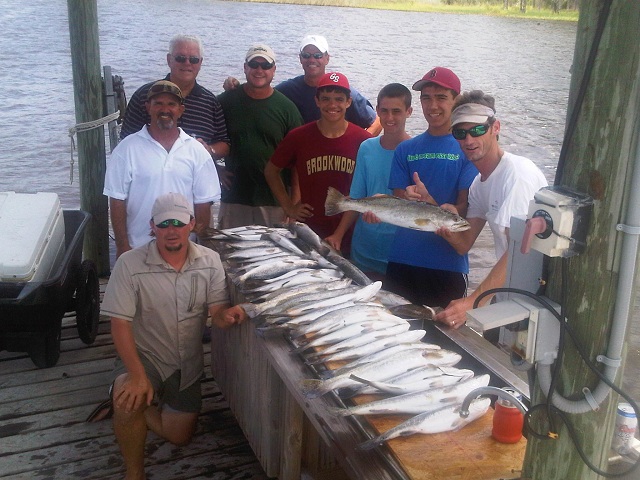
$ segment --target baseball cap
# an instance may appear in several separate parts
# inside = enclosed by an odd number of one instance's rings
[[[255,44],[250,47],[245,57],[245,61],[247,62],[257,57],[261,57],[274,64],[276,60],[276,56],[273,50],[268,45],[264,44]]]
[[[152,208],[152,215],[153,223],[156,225],[166,220],[175,219],[183,223],[188,224],[194,215],[193,206],[182,194],[170,192],[166,194],[160,195],[155,201]]]
[[[495,113],[493,109],[485,105],[474,103],[467,103],[459,106],[453,110],[451,124],[454,126],[460,123],[467,123],[482,124],[486,123],[489,118],[493,117]]]
[[[350,88],[348,80],[346,76],[338,72],[330,72],[324,74],[320,79],[318,83],[317,88],[326,87],[330,86],[333,87],[339,87],[344,89],[350,92]]]
[[[147,93],[147,101],[156,96],[163,93],[168,93],[174,95],[180,100],[181,104],[184,100],[181,90],[177,85],[169,81],[165,80],[160,80],[162,81],[155,82],[149,89]]]
[[[412,88],[417,91],[421,91],[427,83],[433,83],[445,88],[451,89],[452,90],[459,94],[461,89],[461,84],[459,79],[453,71],[444,67],[435,67],[429,71],[419,80],[413,84]]]
[[[329,49],[327,41],[325,37],[320,35],[307,35],[302,39],[299,50],[301,53],[305,47],[309,45],[315,46],[320,52],[325,53],[329,53]]]

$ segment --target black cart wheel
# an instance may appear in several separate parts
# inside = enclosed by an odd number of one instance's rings
[[[95,264],[90,260],[85,260],[81,263],[78,284],[76,291],[76,314],[77,330],[80,338],[85,344],[89,345],[93,343],[97,335],[99,323],[99,310],[100,306],[99,291],[99,281]]]
[[[46,334],[38,338],[33,338],[29,351],[29,355],[33,363],[39,368],[46,368],[53,367],[57,362],[60,356],[61,327],[59,326],[55,332]]]

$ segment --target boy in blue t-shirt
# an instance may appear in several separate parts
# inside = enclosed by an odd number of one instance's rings
[[[381,136],[366,140],[360,145],[356,161],[356,165],[350,191],[350,197],[356,199],[372,196],[376,194],[392,194],[388,185],[394,150],[401,142],[410,138],[405,129],[406,120],[412,113],[411,101],[412,97],[410,90],[402,84],[392,83],[382,88],[378,95],[376,110],[383,129]],[[388,255],[396,230],[395,226],[385,223],[372,224],[364,222],[357,212],[349,211],[344,213],[340,223],[332,235],[325,239],[335,248],[340,251],[342,238],[352,224],[356,220],[351,249],[351,261],[373,280],[383,280],[386,272]]]
[[[448,203],[455,205],[461,215],[465,217],[469,187],[478,172],[474,165],[467,160],[458,143],[451,134],[451,114],[455,98],[460,92],[460,80],[450,69],[435,66],[411,87],[420,92],[420,100],[424,116],[428,124],[427,131],[399,145],[395,151],[388,185],[396,196],[406,198],[405,189],[416,182],[416,173],[425,185],[428,192],[427,202],[437,205]],[[386,289],[403,296],[415,304],[446,308],[450,301],[465,296],[469,264],[467,255],[460,255],[442,238],[431,232],[425,232],[398,227],[390,250],[385,285]]]

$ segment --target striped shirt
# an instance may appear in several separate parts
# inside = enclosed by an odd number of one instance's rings
[[[202,139],[208,144],[219,142],[230,143],[223,112],[219,102],[214,94],[196,82],[192,90],[185,99],[185,111],[177,124],[188,134]],[[131,134],[139,131],[142,127],[150,122],[150,118],[145,107],[145,103],[148,90],[156,82],[149,82],[136,90],[128,103],[120,135],[121,140]],[[164,79],[169,81],[169,75]]]

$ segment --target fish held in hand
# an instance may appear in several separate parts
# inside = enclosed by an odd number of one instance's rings
[[[452,232],[466,231],[470,228],[469,223],[462,217],[439,207],[425,202],[407,200],[388,195],[384,195],[354,199],[346,197],[334,188],[329,187],[325,206],[325,214],[329,216],[338,214],[347,211],[354,211],[362,213],[371,211],[383,222],[410,229],[433,232],[444,226]]]

